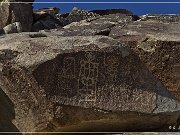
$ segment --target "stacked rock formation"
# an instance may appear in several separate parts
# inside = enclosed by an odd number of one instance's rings
[[[59,8],[46,8],[41,10],[37,10],[32,13],[33,19],[33,23],[23,25],[23,20],[18,20],[8,19],[0,25],[6,33],[10,33],[5,24],[18,26],[20,22],[23,31],[30,31],[21,33],[5,34],[0,37],[0,87],[3,94],[0,97],[0,107],[0,111],[5,121],[0,120],[0,130],[4,130],[1,125],[8,125],[5,131],[24,131],[28,132],[41,131],[124,131],[178,131],[179,120],[180,118],[179,84],[180,72],[179,67],[180,63],[179,32],[179,15],[147,15],[139,17],[126,10],[101,10],[87,11],[74,8],[69,14],[59,14]],[[30,3],[25,6],[31,6]],[[6,110],[10,110],[8,114]]]

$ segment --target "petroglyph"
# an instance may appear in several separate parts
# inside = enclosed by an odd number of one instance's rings
[[[134,111],[138,111],[140,109],[145,112],[146,112],[150,111],[154,109],[156,105],[154,101],[156,100],[156,93],[152,93],[148,91],[144,91],[140,89],[134,89],[130,90],[126,85],[119,86],[111,85],[113,86],[107,85],[100,88],[98,86],[97,98],[98,96],[96,103],[95,103],[98,108],[106,108],[106,106],[112,110],[116,110],[114,109],[126,111],[127,110],[130,108]],[[105,99],[103,97],[109,97]],[[103,105],[103,107],[101,103],[105,104]]]
[[[119,63],[118,57],[117,59],[115,56],[109,56],[106,58],[105,67],[106,67],[107,81],[110,83],[115,82],[117,78],[117,75]]]
[[[147,76],[145,71],[143,77],[138,70],[135,70],[134,74],[130,74],[132,69],[134,71],[135,66],[128,65],[122,62],[122,54],[109,52],[110,53],[102,52],[89,51],[87,52],[83,52],[73,53],[69,55],[63,54],[57,58],[55,62],[56,64],[53,74],[53,75],[51,71],[50,74],[45,76],[50,76],[56,75],[58,77],[54,80],[47,81],[43,84],[45,89],[51,89],[49,99],[54,102],[57,102],[61,104],[88,107],[94,107],[115,110],[127,110],[131,107],[131,110],[137,111],[140,109],[146,112],[153,110],[155,106],[156,93],[152,92],[153,88],[150,87],[149,84],[145,84],[144,76]],[[143,90],[145,85],[149,90]],[[143,87],[139,87],[139,84],[144,84]],[[132,83],[134,81],[139,83]],[[42,79],[44,80],[48,78]],[[52,95],[52,91],[54,92]]]
[[[75,78],[75,59],[72,57],[65,57],[63,61],[63,74],[62,72],[63,77],[68,78]]]
[[[90,52],[87,52],[85,55],[87,60],[81,60],[80,63],[80,67],[78,83],[79,95],[80,95],[82,100],[87,101],[92,101],[96,100],[97,80],[98,82],[98,69],[99,71],[98,66],[99,64],[95,62],[93,62],[95,58],[94,54]]]
[[[58,90],[59,88],[61,92],[62,90],[63,95],[68,98],[70,95],[70,97],[74,95],[74,91],[72,90],[76,89],[76,85],[77,86],[75,82],[75,59],[72,57],[65,57],[63,60],[63,67],[60,73],[58,73]]]

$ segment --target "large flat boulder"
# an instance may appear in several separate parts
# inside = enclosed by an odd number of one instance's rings
[[[133,123],[139,122],[142,130],[162,130],[167,129],[167,125],[176,125],[179,117],[180,103],[163,85],[160,81],[155,78],[135,53],[129,47],[114,39],[106,36],[75,36],[65,37],[54,35],[49,36],[47,32],[29,33],[11,34],[0,38],[0,74],[0,80],[4,86],[3,90],[13,102],[15,107],[15,116],[14,123],[20,131],[63,131],[68,125],[81,124],[83,121],[93,123],[104,123],[107,127],[109,122],[117,126],[117,130],[128,131],[129,127],[132,130],[140,130],[138,126],[133,129]],[[73,107],[78,112],[74,114]],[[127,118],[132,114],[132,119]],[[124,119],[123,113],[127,115]],[[65,109],[69,106],[69,109]],[[149,122],[147,124],[147,118]]]

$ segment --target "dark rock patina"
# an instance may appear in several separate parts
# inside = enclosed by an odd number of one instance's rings
[[[32,6],[31,4],[19,3],[8,3],[8,2],[7,0],[4,4],[2,0],[0,7],[0,15],[1,13],[0,22],[0,29],[4,28],[6,25],[11,24],[15,22],[20,22],[22,26],[22,31],[31,31],[31,29],[33,21],[32,10]]]
[[[1,43],[0,47],[2,52],[8,48],[6,55],[14,55],[10,58],[4,57],[1,61],[2,74],[0,78],[3,80],[3,84],[10,86],[6,89],[6,93],[13,102],[15,106],[16,117],[14,121],[15,125],[22,131],[33,131],[54,130],[67,125],[70,121],[68,120],[63,124],[60,119],[74,118],[69,115],[61,115],[64,109],[59,109],[64,106],[78,106],[82,108],[98,109],[100,111],[116,112],[117,116],[121,112],[132,112],[147,113],[150,115],[156,114],[157,118],[161,115],[166,116],[166,112],[170,115],[168,124],[172,124],[176,123],[180,113],[178,112],[180,105],[174,96],[155,78],[152,75],[134,52],[128,47],[118,41],[106,36],[88,36],[60,37],[55,35],[45,37],[46,32],[43,34],[28,33],[20,34],[10,34],[4,38],[0,39]],[[141,129],[145,129],[151,124],[151,130],[154,128],[161,128],[163,124],[158,127],[151,122]],[[81,123],[82,121],[102,119],[98,117],[93,118],[89,117],[88,119],[84,118],[76,123]],[[112,113],[109,113],[108,117],[103,116],[103,119],[108,119],[114,118]],[[154,120],[161,123],[167,124],[167,121]],[[128,130],[129,127],[125,128],[124,131]],[[94,116],[97,113],[93,112]]]
[[[168,15],[146,15],[140,19],[129,11],[123,10],[111,10],[89,11],[81,10],[75,7],[69,14],[57,14],[57,12],[48,8],[34,12],[34,18],[33,29],[40,32],[27,32],[4,35],[0,35],[0,87],[3,94],[0,93],[0,115],[0,131],[3,125],[8,125],[6,129],[14,132],[16,128],[20,131],[26,131],[30,132],[39,131],[137,131],[169,131],[169,125],[178,127],[180,115],[180,101],[169,91],[179,94],[179,66],[180,62],[179,45],[179,25],[178,16]],[[3,20],[2,23],[9,21],[6,16],[2,16]],[[7,8],[6,12],[9,16],[8,6],[2,6],[0,9]],[[19,22],[23,24],[21,19]],[[6,120],[6,123],[1,120]]]

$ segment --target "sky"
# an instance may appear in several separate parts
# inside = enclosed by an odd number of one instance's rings
[[[73,7],[77,7],[81,9],[89,10],[106,9],[127,9],[131,11],[135,14],[137,15],[141,15],[153,13],[160,14],[180,14],[180,5],[180,0],[35,0],[35,2],[73,2],[68,4],[60,3],[34,3],[33,5],[34,9],[37,9],[51,7],[56,7],[60,8],[60,13],[66,13],[71,11]],[[115,4],[111,3],[103,3],[99,4],[95,3],[87,4],[72,3],[75,2],[113,2],[111,1],[116,2],[179,2],[179,3],[153,3],[149,4],[141,3],[132,3],[128,4],[116,3]]]

